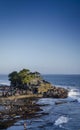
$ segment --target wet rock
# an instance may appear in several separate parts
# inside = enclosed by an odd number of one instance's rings
[[[15,100],[9,101],[8,102],[8,107],[7,104],[7,102],[4,102],[6,103],[2,105],[6,108],[7,106],[7,108],[6,110],[4,109],[5,110],[0,110],[0,129],[6,128],[13,124],[14,122],[20,119],[24,119],[28,118],[32,117],[30,118],[34,117],[35,114],[36,116],[36,112],[41,111],[40,106],[39,107],[36,103],[36,99],[18,99],[18,101],[17,99],[15,103]]]
[[[48,90],[48,91],[43,93],[43,97],[47,97],[60,98],[67,98],[68,96],[68,90],[63,88],[53,87],[52,89]]]

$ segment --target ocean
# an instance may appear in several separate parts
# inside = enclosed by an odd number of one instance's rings
[[[0,85],[10,85],[10,83],[8,79],[8,75],[6,74],[7,75],[3,74],[1,75],[0,76]]]
[[[68,98],[64,99],[60,99],[46,98],[42,98],[37,101],[37,104],[45,105],[43,106],[41,106],[41,109],[44,111],[41,111],[37,114],[46,113],[41,116],[37,116],[31,119],[20,120],[17,122],[12,126],[6,129],[7,130],[23,130],[23,123],[24,121],[27,122],[27,130],[80,130],[80,75],[42,75],[44,79],[50,82],[54,85],[59,87],[63,87],[69,89]],[[0,75],[0,84],[9,84],[8,77],[7,75]],[[56,106],[55,102],[64,102],[61,104],[57,104]],[[33,123],[30,123],[31,122]]]

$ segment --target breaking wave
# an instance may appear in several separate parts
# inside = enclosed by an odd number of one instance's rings
[[[78,89],[71,89],[68,94],[68,98],[69,97],[73,99],[78,101],[79,103],[80,101],[80,90]]]
[[[68,122],[69,120],[69,118],[65,116],[61,116],[55,121],[54,125],[58,126],[62,126],[61,125]]]

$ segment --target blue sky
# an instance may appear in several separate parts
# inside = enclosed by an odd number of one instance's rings
[[[0,0],[0,72],[1,74],[10,73],[10,72],[15,70],[19,70],[23,68],[28,68],[32,71],[39,71],[40,73],[49,74],[80,74],[80,1],[78,0]]]

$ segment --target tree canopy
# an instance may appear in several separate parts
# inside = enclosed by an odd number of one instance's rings
[[[31,70],[28,69],[21,69],[23,70],[18,71],[20,72],[14,71],[8,75],[10,82],[11,86],[14,87],[22,88],[27,87],[31,84],[32,81],[36,79],[41,78],[41,76],[39,72],[33,72],[33,73],[29,71]]]

